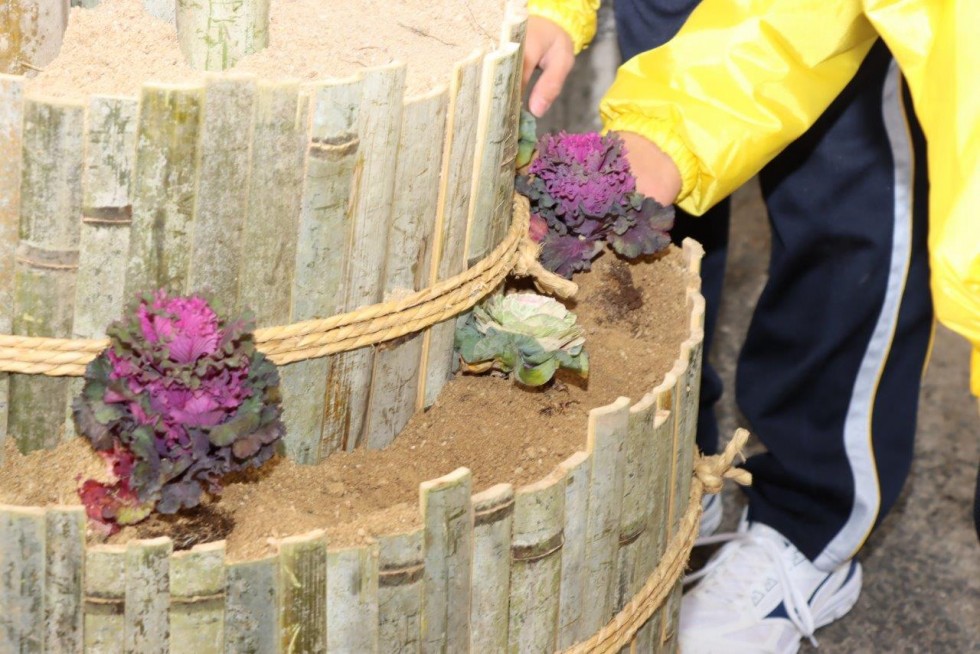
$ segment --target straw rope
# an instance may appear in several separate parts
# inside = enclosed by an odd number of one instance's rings
[[[702,510],[701,500],[704,493],[719,493],[726,478],[744,485],[752,483],[749,471],[733,467],[735,458],[739,456],[748,439],[748,432],[743,429],[738,429],[722,454],[711,456],[698,456],[694,469],[689,504],[676,533],[669,543],[658,565],[642,588],[623,608],[616,616],[589,639],[564,650],[561,654],[616,654],[633,640],[639,630],[663,604],[683,575],[698,532]]]
[[[462,273],[402,298],[363,307],[351,312],[330,317],[259,329],[254,332],[257,348],[277,364],[285,364],[377,344],[425,329],[468,310],[496,288],[510,274],[533,277],[538,290],[563,297],[571,297],[577,290],[577,285],[546,270],[537,262],[538,246],[528,238],[529,212],[527,200],[519,195],[515,199],[512,225],[503,241],[485,258]],[[108,339],[69,339],[0,335],[0,372],[57,376],[83,376],[86,365],[108,346]]]

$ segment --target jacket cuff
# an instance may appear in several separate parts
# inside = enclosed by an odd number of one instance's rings
[[[624,114],[608,119],[605,124],[605,131],[623,131],[635,133],[646,138],[655,144],[674,161],[680,173],[682,185],[676,203],[680,203],[694,193],[701,170],[700,162],[680,136],[673,129],[669,121],[659,118],[653,118],[637,114]]]
[[[528,0],[528,14],[551,20],[569,34],[573,42],[575,55],[579,53],[588,46],[596,32],[596,16],[594,11],[584,11],[563,5],[558,2],[543,0]]]

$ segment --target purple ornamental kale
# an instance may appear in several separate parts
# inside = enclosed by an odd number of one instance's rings
[[[227,473],[261,465],[275,454],[283,434],[277,370],[254,346],[247,321],[223,321],[201,297],[169,297],[162,291],[141,298],[127,319],[113,324],[108,330],[111,346],[88,365],[83,393],[73,402],[73,413],[79,432],[87,436],[110,465],[110,484],[87,480],[79,490],[89,516],[107,533],[145,518],[154,509],[164,514],[198,505],[202,489],[220,493],[220,480]]]
[[[669,244],[668,231],[673,225],[673,207],[666,207],[636,192],[635,179],[630,170],[622,140],[615,134],[601,135],[597,133],[571,134],[562,132],[543,136],[538,142],[537,158],[531,163],[527,175],[518,177],[517,189],[529,198],[532,215],[532,237],[542,244],[541,261],[546,268],[569,278],[576,271],[589,269],[591,262],[601,251],[601,242],[608,242],[616,252],[628,258],[658,252]]]

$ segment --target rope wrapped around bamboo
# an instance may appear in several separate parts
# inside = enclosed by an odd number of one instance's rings
[[[488,256],[462,273],[405,297],[360,308],[354,311],[330,317],[259,329],[254,332],[257,348],[277,364],[285,364],[377,344],[417,332],[468,310],[496,288],[510,274],[533,277],[538,290],[563,297],[572,297],[577,290],[577,285],[544,269],[537,260],[538,246],[528,237],[529,211],[527,199],[517,196],[514,203],[514,218],[507,236]],[[0,372],[54,376],[83,376],[86,365],[108,346],[108,339],[65,339],[0,335]]]
[[[689,503],[677,532],[671,540],[658,565],[640,591],[609,622],[590,638],[565,650],[560,654],[615,654],[632,641],[641,627],[649,620],[670,594],[685,571],[698,532],[702,510],[702,498],[705,493],[717,493],[721,491],[724,479],[731,479],[742,485],[750,485],[752,476],[748,471],[734,467],[735,458],[740,456],[748,438],[748,431],[738,428],[726,448],[721,454],[710,456],[699,456],[695,464]]]

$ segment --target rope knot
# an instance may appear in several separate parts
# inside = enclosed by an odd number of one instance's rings
[[[716,494],[721,492],[725,479],[731,479],[742,485],[751,485],[751,474],[747,471],[734,466],[735,457],[741,457],[749,435],[745,429],[738,429],[722,453],[711,456],[700,457],[694,468],[694,472],[706,492]]]

